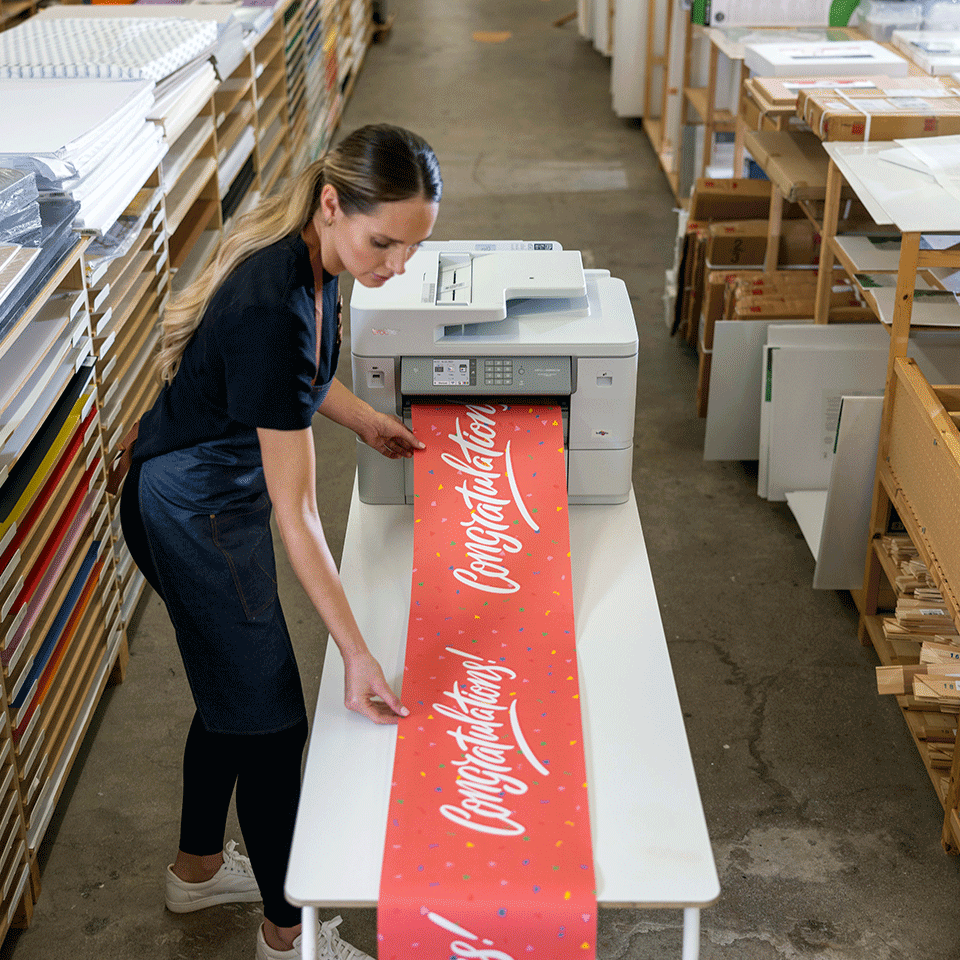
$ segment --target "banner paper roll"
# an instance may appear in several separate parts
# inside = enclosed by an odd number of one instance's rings
[[[412,714],[399,723],[378,909],[378,956],[383,960],[474,958],[478,960],[558,960],[595,958],[596,904],[573,617],[563,433],[559,408],[549,405],[477,405],[414,406],[413,427],[428,447],[415,455],[414,565],[402,697]]]

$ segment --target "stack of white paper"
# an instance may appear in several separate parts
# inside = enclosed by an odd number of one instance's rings
[[[98,233],[108,229],[127,206],[166,152],[161,128],[146,119],[154,101],[151,81],[124,82],[89,80],[50,80],[0,80],[0,99],[5,107],[0,113],[0,165],[36,173],[41,196],[68,196],[81,204],[77,224]]]
[[[147,117],[162,124],[167,142],[174,143],[217,89],[219,81],[211,61],[205,60],[180,71],[155,90],[156,98],[154,106]]]
[[[904,57],[873,41],[852,41],[843,43],[803,43],[791,42],[747,44],[744,49],[744,64],[758,76],[788,76],[792,77],[866,75],[906,76],[910,67]]]
[[[157,80],[155,92],[156,104],[149,117],[162,123],[168,142],[173,143],[215,90],[219,81],[229,76],[246,56],[255,36],[246,17],[240,16],[241,8],[227,4],[189,4],[151,3],[127,5],[65,5],[49,7],[37,13],[37,22],[54,21],[127,22],[135,27],[139,24],[159,21],[178,20],[186,24],[189,31],[191,22],[204,24],[205,39],[212,37],[211,28],[215,30],[215,43],[198,50],[196,55],[179,64],[175,69]]]
[[[932,75],[950,74],[960,69],[960,31],[951,31],[905,30],[893,32],[892,39],[894,45],[925,71]]]
[[[222,160],[218,168],[218,179],[221,196],[225,196],[231,184],[245,162],[252,153],[257,143],[252,125],[247,125],[243,130],[235,143]]]

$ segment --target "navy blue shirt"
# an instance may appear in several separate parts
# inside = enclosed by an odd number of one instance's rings
[[[300,235],[290,235],[250,256],[233,271],[213,295],[200,324],[186,348],[174,380],[165,386],[151,410],[142,417],[133,455],[136,462],[208,441],[234,437],[247,443],[256,427],[294,431],[308,427],[334,376],[339,356],[338,279],[324,272],[319,357],[317,364],[317,325],[315,317],[315,284],[308,248]]]

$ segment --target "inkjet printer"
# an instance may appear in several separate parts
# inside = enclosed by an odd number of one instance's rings
[[[568,501],[572,504],[623,503],[631,488],[638,345],[636,325],[625,285],[606,270],[584,269],[579,251],[563,251],[556,242],[425,242],[408,262],[405,271],[378,289],[354,284],[350,303],[353,391],[377,410],[402,417],[410,425],[410,405],[416,402],[557,402],[561,407],[567,466]],[[413,503],[413,467],[410,459],[390,460],[358,441],[358,488],[361,501],[374,504]]]

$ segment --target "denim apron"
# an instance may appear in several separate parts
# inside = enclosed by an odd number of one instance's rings
[[[163,598],[172,622],[194,700],[208,731],[220,733],[271,733],[291,727],[306,717],[302,686],[288,630],[278,598],[275,558],[270,523],[272,504],[268,496],[258,439],[254,428],[245,433],[162,454],[143,462],[128,478],[136,483],[144,536],[138,552],[128,536],[133,557]],[[313,387],[314,414],[325,397],[329,384]],[[150,558],[136,556],[146,547]]]

